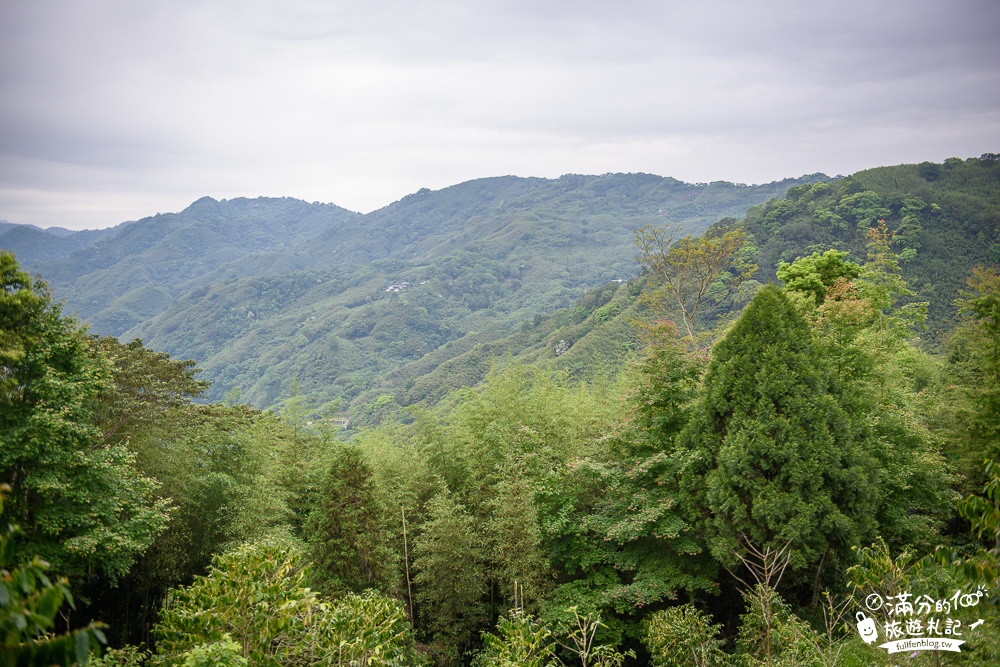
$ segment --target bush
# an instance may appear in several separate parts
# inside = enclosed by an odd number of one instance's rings
[[[413,638],[404,612],[399,603],[369,591],[362,595],[350,594],[332,604],[305,586],[309,568],[296,547],[286,542],[271,540],[243,546],[215,558],[208,576],[198,577],[191,586],[173,591],[154,632],[159,652],[158,664],[182,667],[196,667],[213,655],[223,655],[230,644],[239,648],[239,657],[247,662],[218,663],[256,667],[287,667],[318,664],[339,665],[400,666],[416,664]]]
[[[656,667],[703,667],[726,664],[727,657],[721,649],[723,641],[715,638],[721,626],[711,624],[711,617],[689,604],[656,612],[647,619],[644,629],[643,642],[652,657],[652,664]]]

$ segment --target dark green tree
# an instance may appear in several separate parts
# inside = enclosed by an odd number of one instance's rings
[[[93,354],[107,358],[111,364],[111,378],[112,389],[101,394],[96,407],[95,416],[105,442],[112,443],[136,437],[139,431],[148,431],[154,424],[177,416],[170,414],[171,409],[184,405],[207,390],[209,383],[195,378],[198,371],[193,360],[173,360],[168,353],[154,351],[145,347],[139,338],[123,345],[117,338],[107,336],[88,339],[88,346]]]
[[[0,667],[12,667],[24,665],[57,665],[65,667],[72,665],[86,665],[92,651],[97,653],[101,644],[106,643],[101,622],[91,622],[87,627],[58,635],[56,621],[65,603],[71,608],[76,608],[66,578],[62,576],[52,581],[49,564],[37,557],[26,563],[15,567],[12,560],[14,553],[14,537],[20,530],[9,523],[0,535]],[[4,498],[11,490],[7,484],[0,484],[0,513],[4,505]]]
[[[843,552],[875,531],[874,509],[878,500],[876,461],[865,452],[863,433],[838,403],[836,386],[812,342],[811,329],[780,288],[772,285],[762,289],[716,349],[706,376],[702,395],[677,453],[685,463],[679,479],[700,516],[699,521],[713,555],[731,570],[742,561],[756,577],[766,573],[773,587],[788,563],[795,569],[817,564],[828,551]]]
[[[487,617],[482,600],[485,591],[486,575],[482,552],[474,521],[459,501],[445,491],[432,498],[427,507],[428,518],[422,527],[414,547],[415,593],[420,624],[442,651],[442,660],[455,659],[461,650],[466,648]]]
[[[390,541],[390,536],[395,534],[388,527],[388,511],[362,451],[354,445],[344,445],[337,448],[326,471],[317,505],[311,514],[304,529],[319,588],[329,593],[358,592],[370,588],[389,592],[398,584],[397,568],[399,557]]]

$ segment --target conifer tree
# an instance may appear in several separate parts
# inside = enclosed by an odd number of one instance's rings
[[[815,564],[829,550],[842,552],[873,532],[877,492],[873,460],[864,450],[862,432],[839,405],[836,386],[812,342],[809,326],[779,287],[769,285],[761,290],[726,337],[716,347],[693,418],[683,435],[679,453],[685,464],[679,479],[697,513],[712,554],[728,568],[753,558],[753,553],[776,555],[794,568]]]
[[[355,446],[341,446],[334,455],[323,483],[319,505],[311,514],[305,529],[320,588],[330,593],[359,592],[370,587],[388,592],[395,583],[397,555],[387,540],[391,533],[386,527],[386,509],[381,502],[371,469],[364,460],[362,452]]]

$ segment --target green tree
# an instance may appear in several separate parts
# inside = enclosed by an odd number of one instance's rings
[[[653,667],[710,667],[727,664],[728,659],[722,650],[723,641],[717,638],[721,629],[720,625],[713,624],[711,617],[689,604],[659,610],[648,618],[643,625],[643,642],[651,655]]]
[[[44,286],[20,270],[12,254],[0,251],[0,480],[11,483],[15,489],[1,519],[20,523],[27,536],[18,549],[21,558],[36,553],[73,578],[84,579],[88,573],[100,573],[113,582],[127,571],[136,556],[146,550],[166,524],[169,504],[157,496],[157,483],[136,471],[133,454],[119,444],[101,446],[102,438],[94,418],[95,403],[108,388],[109,368],[105,359],[88,353],[86,337],[75,321],[62,316],[58,305],[53,304]]]
[[[91,622],[87,627],[58,635],[56,627],[57,614],[63,613],[64,603],[75,609],[74,601],[65,576],[52,581],[49,575],[50,565],[36,556],[30,562],[16,567],[13,562],[14,548],[14,536],[20,531],[16,526],[8,525],[0,537],[0,667],[19,667],[23,665],[58,665],[62,667],[88,664],[91,652],[99,653],[100,645],[106,643],[101,622]],[[0,514],[3,508],[5,496],[11,491],[9,486],[0,483]]]
[[[483,648],[472,663],[474,667],[553,667],[558,664],[554,649],[555,643],[550,629],[530,615],[515,611],[508,615],[501,616],[497,624],[497,634],[482,632]]]
[[[823,253],[816,252],[809,256],[800,258],[791,263],[781,262],[777,270],[777,276],[785,285],[788,290],[805,294],[813,299],[818,306],[823,303],[829,290],[840,280],[852,280],[860,274],[860,266],[845,259],[848,253],[830,249]]]
[[[388,539],[393,533],[388,527],[388,509],[361,450],[352,444],[336,447],[325,474],[318,502],[305,526],[310,556],[320,589],[330,593],[347,591],[360,592],[368,587],[388,592],[396,588],[399,556]]]
[[[716,565],[703,555],[704,545],[685,516],[677,481],[678,461],[672,454],[679,434],[687,423],[701,366],[681,349],[672,323],[651,329],[638,369],[638,387],[621,412],[620,421],[613,425],[597,455],[573,462],[575,475],[588,480],[578,488],[589,490],[586,513],[575,523],[588,530],[590,564],[583,569],[589,590],[600,593],[598,607],[608,620],[609,629],[620,630],[617,623],[625,619],[632,623],[656,605],[675,598],[682,591],[689,593],[715,588]],[[580,600],[565,600],[590,612],[597,611]],[[569,584],[579,588],[581,579]]]
[[[423,525],[414,547],[415,595],[421,627],[449,654],[455,656],[468,645],[486,617],[482,599],[485,592],[486,575],[478,533],[473,519],[461,504],[451,494],[443,492],[434,497],[427,505],[427,520]]]
[[[866,453],[859,429],[839,405],[835,386],[812,341],[809,326],[778,287],[768,285],[760,291],[722,341],[718,342],[704,382],[704,389],[677,453],[685,463],[680,473],[681,484],[700,513],[700,522],[713,556],[731,569],[742,561],[756,577],[768,572],[763,583],[774,586],[789,562],[794,569],[816,564],[827,551],[843,552],[875,530],[873,508],[879,499],[874,459]]]
[[[648,298],[680,317],[685,334],[690,342],[695,342],[697,319],[704,311],[727,304],[740,287],[758,269],[751,259],[748,233],[741,227],[729,228],[721,225],[712,226],[702,237],[685,236],[679,239],[679,230],[673,227],[651,225],[634,230],[635,242],[639,250],[638,262],[653,278],[655,288]]]
[[[223,650],[216,643],[236,642],[236,653],[254,667],[293,667],[322,664],[344,667],[356,664],[399,666],[414,664],[416,659],[410,626],[400,604],[372,592],[361,595],[348,594],[333,604],[306,587],[309,567],[296,547],[278,539],[244,545],[215,558],[208,576],[197,577],[191,586],[175,590],[154,632],[160,665],[185,665],[202,653]]]
[[[134,438],[143,430],[149,430],[155,423],[170,418],[171,409],[181,406],[204,392],[210,383],[195,378],[198,371],[193,360],[176,361],[165,352],[156,352],[145,347],[138,338],[124,345],[116,338],[108,336],[88,339],[88,346],[92,354],[108,359],[111,363],[111,388],[99,396],[94,416],[105,442],[112,443]]]
[[[740,656],[747,667],[767,666],[796,667],[820,667],[823,663],[823,658],[817,648],[821,640],[808,623],[796,616],[775,590],[759,583],[752,591],[747,591],[744,596],[747,611],[743,614],[737,642]]]
[[[953,363],[959,367],[960,379],[966,388],[972,403],[974,412],[970,420],[970,434],[975,440],[982,458],[996,458],[1000,456],[997,444],[1000,440],[1000,273],[996,268],[975,267],[967,283],[968,289],[957,303],[965,318],[953,336],[952,348]]]

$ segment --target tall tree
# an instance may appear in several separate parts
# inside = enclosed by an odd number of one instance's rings
[[[336,450],[326,471],[317,505],[306,524],[305,530],[320,589],[331,593],[358,592],[368,588],[391,591],[398,582],[397,567],[399,557],[389,540],[388,509],[383,502],[372,473],[359,448],[352,445],[343,445]]]
[[[774,563],[758,563],[755,554],[786,560],[795,568],[816,564],[828,550],[843,552],[875,531],[872,509],[878,498],[875,462],[866,452],[857,427],[840,407],[831,376],[814,347],[809,326],[778,286],[765,286],[716,348],[704,382],[704,390],[678,451],[685,463],[679,479],[701,514],[701,523],[713,555],[730,569],[742,562],[773,568]]]
[[[94,425],[94,403],[108,387],[109,368],[105,359],[88,353],[85,334],[76,322],[61,315],[59,306],[53,303],[44,285],[20,270],[12,253],[0,252],[0,479],[14,487],[2,519],[21,524],[26,539],[18,546],[23,558],[37,553],[78,582],[89,573],[101,573],[113,581],[127,571],[134,558],[148,547],[167,523],[168,503],[156,496],[156,481],[137,473],[133,455],[121,445],[102,445],[100,430]]]
[[[689,235],[679,238],[680,232],[676,227],[651,225],[634,230],[635,242],[639,251],[638,262],[653,278],[656,288],[650,296],[670,312],[680,317],[687,338],[693,343],[696,337],[696,328],[699,315],[728,302],[744,282],[756,271],[757,267],[750,258],[748,233],[741,227],[728,227],[721,224],[712,227],[702,236],[696,238]]]
[[[421,625],[443,651],[442,660],[454,659],[469,643],[486,618],[482,599],[485,592],[486,576],[481,548],[473,519],[457,499],[447,492],[442,492],[433,498],[427,505],[428,518],[422,527],[414,548],[415,593]]]

